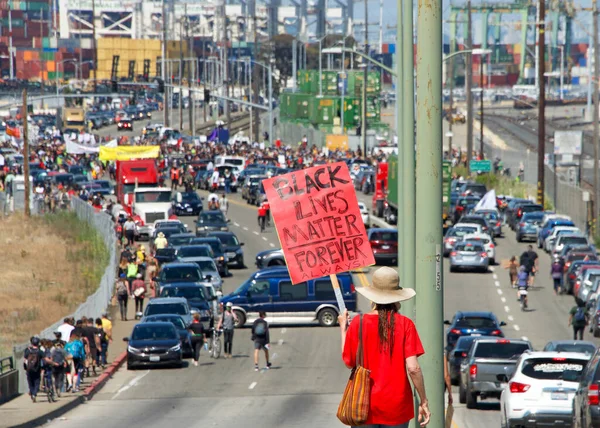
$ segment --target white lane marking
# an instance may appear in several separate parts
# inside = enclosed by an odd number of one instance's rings
[[[504,306],[504,310],[507,312],[510,312],[510,308],[508,306]]]
[[[283,339],[279,339],[277,343],[279,347],[280,346],[284,343],[284,340]]]
[[[501,299],[502,303],[506,303],[506,298],[505,297],[501,297]]]
[[[248,227],[243,227],[244,230],[247,231],[249,230]]]
[[[269,245],[274,248],[276,246],[272,243],[269,244]]]
[[[124,392],[133,387],[144,377],[151,372],[148,369],[146,372],[141,374],[137,376],[133,379],[126,385],[119,389],[117,392],[111,399],[112,400],[116,399],[122,392]]]
[[[241,226],[240,225],[239,223],[235,222],[234,221],[234,225],[237,227]]]
[[[248,389],[250,390],[254,389],[257,384],[257,382],[253,382],[249,385]]]
[[[528,341],[528,337],[524,336],[521,338],[521,339],[525,341]]]
[[[489,270],[492,272],[496,271],[495,270],[495,268],[491,266],[490,268],[489,266]]]
[[[508,317],[509,322],[510,321],[514,321],[514,317],[510,315]]]
[[[493,279],[496,280],[498,279],[496,278],[498,278],[496,273],[493,274]]]
[[[271,361],[275,360],[278,356],[278,355],[279,354],[276,353],[272,354],[272,355],[270,359]]]
[[[284,334],[287,332],[287,328],[282,328],[281,333]]]
[[[260,234],[256,231],[253,231],[254,234],[258,236]]]
[[[262,237],[263,240],[266,241],[267,241],[267,238],[266,237]]]
[[[513,326],[516,331],[520,331],[520,327],[519,326],[515,324],[514,326]]]
[[[495,281],[495,286],[498,287],[500,286],[500,282],[499,281]]]
[[[498,295],[502,295],[503,293],[501,289],[497,289],[497,291]]]

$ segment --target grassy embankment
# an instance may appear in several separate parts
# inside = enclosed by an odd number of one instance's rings
[[[109,259],[109,253],[100,235],[88,224],[79,220],[74,213],[66,212],[40,217],[32,217],[28,219],[21,215],[15,214],[0,220],[0,244],[4,248],[0,278],[0,356],[12,355],[12,346],[26,342],[34,335],[71,313],[97,289]]]

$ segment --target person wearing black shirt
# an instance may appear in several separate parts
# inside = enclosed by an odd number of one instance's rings
[[[200,350],[204,343],[205,330],[203,325],[200,321],[200,314],[195,313],[192,323],[189,328],[192,334],[192,347],[194,351],[193,362],[194,366],[198,366],[198,362],[200,353]]]
[[[525,267],[526,271],[529,276],[529,283],[530,287],[533,283],[533,280],[538,267],[539,262],[537,253],[533,249],[533,245],[528,245],[528,249],[521,255],[520,260],[520,265]]]
[[[87,318],[86,325],[82,327],[82,331],[83,337],[85,337],[88,343],[88,348],[90,348],[85,351],[87,356],[91,357],[91,363],[93,374],[96,375],[96,371],[98,351],[100,343],[100,338],[98,330],[94,325],[94,318]],[[87,369],[87,374],[89,377],[89,366]]]

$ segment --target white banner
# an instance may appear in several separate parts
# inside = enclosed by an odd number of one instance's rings
[[[92,147],[77,143],[71,140],[69,136],[65,135],[64,137],[67,153],[72,154],[95,154],[99,153],[99,146]],[[118,146],[116,138],[104,145],[104,147],[115,148]]]

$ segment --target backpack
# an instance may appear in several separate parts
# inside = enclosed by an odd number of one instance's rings
[[[582,323],[586,321],[586,317],[585,310],[583,307],[578,307],[576,312],[574,315],[574,320],[579,323]]]
[[[27,372],[39,372],[41,368],[40,350],[38,349],[33,348],[29,348],[29,353],[26,359],[27,363],[27,367],[26,368]]]
[[[52,361],[60,365],[63,365],[65,361],[65,352],[62,348],[56,347],[52,350],[51,355]]]
[[[117,295],[123,296],[128,294],[127,287],[123,281],[118,281],[116,289]]]
[[[265,321],[259,321],[256,325],[254,331],[255,335],[258,336],[265,336],[266,334],[266,332],[267,326]]]

